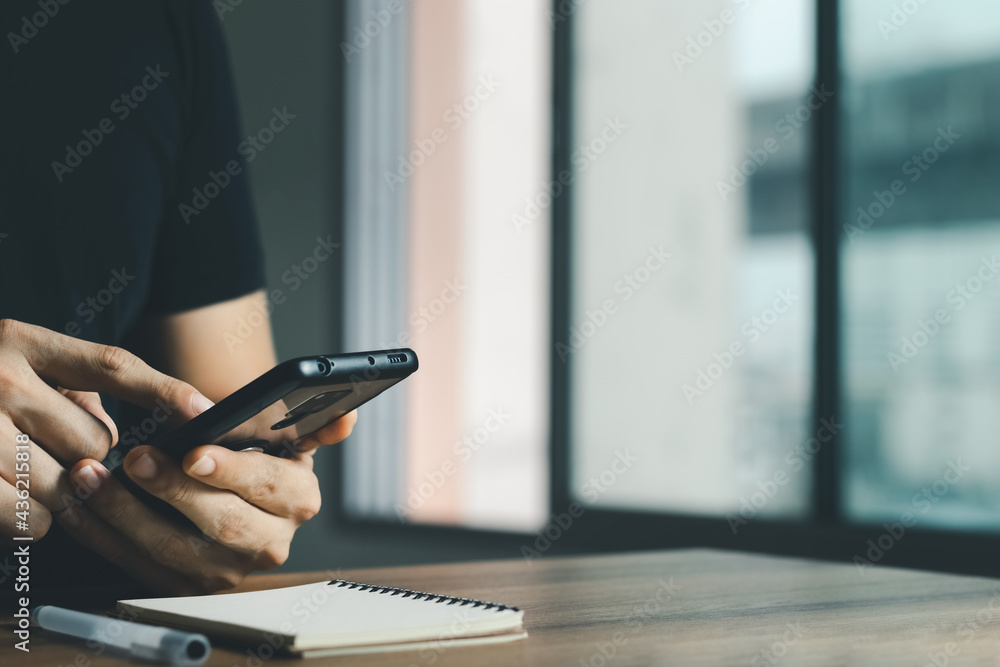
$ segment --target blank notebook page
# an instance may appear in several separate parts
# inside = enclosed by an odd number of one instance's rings
[[[294,651],[314,649],[490,635],[520,630],[523,613],[515,607],[337,580],[255,592],[187,597],[146,599],[120,601],[119,606],[134,612],[142,620],[168,623],[196,630],[253,639],[264,632],[283,636],[287,648]]]

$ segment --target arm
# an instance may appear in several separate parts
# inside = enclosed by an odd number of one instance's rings
[[[181,379],[198,388],[215,403],[276,365],[270,321],[267,315],[265,293],[260,291],[235,299],[164,317],[154,323],[158,345],[158,354],[166,374]],[[244,339],[236,332],[240,321],[260,324],[251,328],[252,333]]]

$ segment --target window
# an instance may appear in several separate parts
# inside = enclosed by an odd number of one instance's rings
[[[425,3],[356,2],[347,16],[348,36],[371,33],[353,62],[347,61],[349,120],[348,181],[346,222],[348,327],[347,346],[353,349],[408,346],[417,351],[421,368],[392,395],[363,408],[365,416],[345,450],[346,506],[350,514],[400,521],[527,531],[539,527],[547,510],[549,227],[547,210],[533,203],[549,177],[551,32],[545,17],[545,1],[437,0]]]
[[[983,0],[939,4],[890,0],[528,1],[453,0],[411,5],[394,58],[357,77],[360,99],[375,92],[376,68],[405,73],[405,117],[387,125],[372,120],[401,103],[375,105],[356,122],[399,132],[383,142],[376,167],[355,156],[373,181],[414,159],[447,110],[474,95],[484,75],[496,74],[501,84],[413,169],[398,194],[358,189],[358,201],[401,206],[369,243],[400,243],[401,255],[359,257],[357,264],[406,295],[391,325],[406,327],[455,275],[470,289],[413,339],[426,364],[400,407],[385,406],[399,425],[398,475],[374,504],[357,503],[356,515],[389,517],[412,498],[407,520],[533,532],[574,501],[587,509],[568,541],[625,547],[700,544],[851,559],[888,523],[911,514],[918,532],[885,561],[935,567],[944,547],[996,545],[989,532],[1000,527],[1000,458],[993,441],[1000,422],[1000,314],[996,255],[1000,134],[1000,11]],[[447,490],[432,488],[458,440],[484,427],[484,416],[502,401],[525,419],[488,437],[489,446],[458,467]],[[377,468],[375,447],[356,444],[347,471],[354,484]]]
[[[850,518],[878,524],[911,513],[920,526],[991,530],[1000,529],[1000,451],[995,444],[1000,424],[1000,289],[996,251],[1000,237],[1000,203],[995,185],[1000,181],[1000,6],[974,0],[940,3],[899,3],[846,0],[842,6],[844,41],[842,252],[846,429],[845,501]]]
[[[761,4],[626,1],[583,3],[575,13],[573,162],[577,169],[572,232],[571,328],[560,357],[571,365],[571,492],[574,499],[608,507],[716,515],[738,512],[745,503],[759,516],[800,517],[809,511],[812,469],[796,455],[787,461],[808,438],[812,383],[813,263],[808,199],[810,123],[815,108],[829,101],[813,90],[813,14],[807,0],[785,0]]]

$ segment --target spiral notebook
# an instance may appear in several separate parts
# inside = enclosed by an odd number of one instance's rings
[[[307,657],[433,648],[514,641],[527,637],[522,625],[523,611],[509,605],[341,580],[260,591],[187,597],[123,600],[118,607],[139,621],[165,625],[244,642],[267,651],[290,653]]]

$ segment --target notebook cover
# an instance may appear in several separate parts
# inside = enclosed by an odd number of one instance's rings
[[[242,593],[119,601],[119,608],[140,620],[256,643],[266,641],[276,650],[311,655],[322,650],[327,655],[343,652],[367,652],[421,648],[426,644],[512,641],[523,637],[523,611],[508,605],[339,580],[291,587]]]

